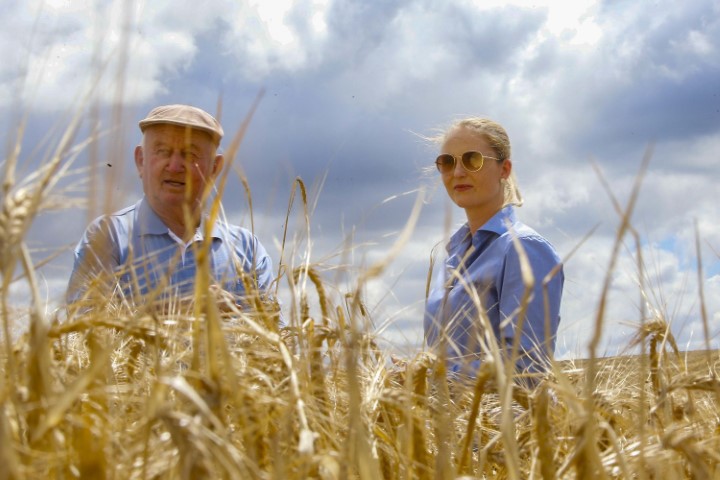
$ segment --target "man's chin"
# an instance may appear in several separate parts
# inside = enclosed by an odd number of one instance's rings
[[[186,202],[186,193],[184,189],[176,188],[164,188],[162,192],[159,196],[160,201],[174,204]]]
[[[188,202],[185,192],[178,191],[178,192],[165,190],[153,196],[150,202],[154,210],[171,210],[176,208],[182,211],[182,206]],[[195,201],[191,201],[191,205],[197,205],[198,203],[196,199]]]

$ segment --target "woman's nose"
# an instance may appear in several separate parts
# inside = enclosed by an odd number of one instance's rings
[[[456,157],[455,160],[453,171],[453,176],[460,177],[464,176],[468,173],[462,164],[462,162],[461,158]]]

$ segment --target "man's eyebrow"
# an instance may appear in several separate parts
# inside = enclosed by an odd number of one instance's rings
[[[174,147],[173,143],[160,139],[153,141],[151,146],[156,148],[165,146]],[[200,151],[201,149],[197,144],[192,142],[183,142],[180,148],[185,149],[189,147],[194,150]]]

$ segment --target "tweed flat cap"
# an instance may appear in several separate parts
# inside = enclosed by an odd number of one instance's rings
[[[218,145],[224,133],[221,125],[212,115],[199,108],[188,105],[176,104],[171,105],[159,106],[150,111],[146,118],[139,122],[140,131],[144,132],[146,128],[152,125],[163,124],[169,124],[188,127],[206,132],[211,135]]]

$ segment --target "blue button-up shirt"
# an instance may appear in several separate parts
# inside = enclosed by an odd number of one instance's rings
[[[451,371],[472,375],[478,368],[482,354],[481,344],[485,334],[478,307],[486,312],[492,332],[503,354],[508,358],[515,338],[520,337],[520,358],[517,364],[518,370],[536,372],[542,369],[544,359],[554,350],[556,333],[560,319],[559,313],[564,277],[559,257],[550,243],[532,229],[517,220],[512,206],[507,206],[494,215],[471,236],[467,223],[454,233],[446,247],[448,255],[440,284],[430,292],[426,305],[424,324],[426,342],[431,348],[443,344],[447,346],[447,357]],[[513,237],[517,238],[525,251],[535,280],[522,328],[519,332],[518,312],[525,292],[518,253],[513,243]],[[547,302],[544,297],[542,284],[545,276],[558,265],[558,270],[547,285]]]
[[[81,299],[91,281],[101,280],[112,289],[117,285],[125,296],[146,295],[151,292],[159,292],[163,295],[188,296],[193,294],[196,274],[196,247],[202,246],[204,219],[189,243],[185,244],[171,232],[144,198],[134,205],[109,215],[100,217],[90,224],[76,248],[74,267],[69,282],[66,299],[69,304]],[[274,277],[272,271],[272,261],[264,248],[252,233],[241,227],[216,221],[212,228],[209,261],[211,279],[219,286],[241,299],[245,296],[244,276],[262,292],[268,292]]]

